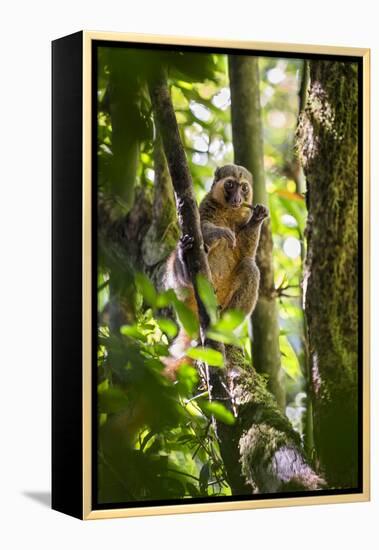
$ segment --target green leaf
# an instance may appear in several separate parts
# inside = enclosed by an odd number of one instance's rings
[[[222,353],[214,349],[201,347],[195,348],[189,348],[186,353],[187,356],[193,359],[205,362],[210,366],[217,367],[224,367],[224,362]]]
[[[106,379],[99,383],[97,388],[98,394],[100,394],[109,389],[109,381],[110,380]]]
[[[199,333],[199,323],[194,313],[182,302],[181,303],[177,298],[174,303],[174,307],[178,316],[180,322],[187,333],[192,338],[197,338]]]
[[[220,320],[212,327],[216,330],[222,332],[226,332],[235,330],[244,320],[245,316],[243,312],[238,310],[227,310],[222,316]]]
[[[177,299],[175,293],[172,289],[170,289],[166,291],[157,295],[156,307],[159,308],[165,308],[173,304],[174,304]]]
[[[147,338],[146,335],[141,332],[135,325],[123,325],[120,329],[121,334],[134,338],[143,342],[147,342]]]
[[[217,420],[222,422],[228,425],[233,425],[235,422],[235,418],[231,412],[221,403],[216,401],[200,401],[199,399],[198,403],[200,407],[207,416],[214,416]]]
[[[141,451],[143,451],[148,443],[156,434],[157,433],[153,430],[152,430],[148,432],[141,443]]]
[[[159,357],[169,356],[169,349],[167,345],[163,344],[154,344],[153,349],[155,355]]]
[[[213,330],[209,330],[206,334],[209,339],[222,343],[233,345],[240,347],[244,346],[240,339],[232,333],[228,332],[224,332]]]
[[[190,83],[203,81],[207,79],[211,79],[214,77],[216,68],[216,63],[211,54],[188,52],[170,52],[169,60],[170,62],[170,75],[172,74],[175,78],[179,78]]]
[[[200,298],[204,305],[209,315],[212,324],[217,322],[218,314],[218,303],[217,298],[212,285],[203,275],[199,274],[197,277],[197,288]]]
[[[183,390],[186,390],[186,393],[190,393],[198,382],[198,375],[197,371],[192,365],[182,364],[179,368],[177,372],[177,380],[180,386],[183,387]]]
[[[175,337],[178,331],[178,328],[176,324],[172,320],[168,319],[161,318],[156,320],[162,332],[164,332],[168,337],[173,338]]]
[[[100,413],[99,416],[99,427],[100,427],[104,426],[107,420],[107,414],[105,413]]]
[[[129,402],[127,397],[124,391],[119,388],[113,387],[105,391],[100,392],[98,395],[99,406],[98,407],[99,411],[103,413],[117,413],[122,411],[128,406]]]
[[[135,276],[136,283],[146,302],[146,303],[152,307],[155,307],[157,300],[157,294],[153,284],[147,276],[142,273],[137,273]]]

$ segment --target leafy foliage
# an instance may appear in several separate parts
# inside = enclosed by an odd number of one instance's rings
[[[106,227],[99,231],[98,276],[98,417],[99,435],[98,456],[99,502],[189,498],[230,494],[212,418],[227,425],[234,425],[234,416],[222,403],[210,401],[205,381],[200,374],[202,362],[223,369],[223,356],[217,351],[198,346],[199,323],[193,313],[173,291],[165,291],[160,287],[161,265],[145,265],[136,244],[122,233],[137,223],[139,212],[147,212],[150,221],[157,215],[154,193],[154,162],[155,132],[147,84],[147,80],[158,65],[168,66],[171,91],[182,141],[188,158],[198,202],[211,187],[215,167],[233,161],[230,118],[230,97],[226,55],[127,48],[98,48],[98,184],[99,200],[109,216],[103,223]],[[281,329],[280,343],[290,417],[296,429],[303,431],[301,415],[304,411],[304,378],[303,313],[300,298],[300,290],[306,212],[297,162],[292,150],[298,107],[297,92],[299,88],[301,65],[299,60],[260,58],[262,110],[265,133],[264,158],[274,240],[274,263]],[[207,337],[243,349],[247,365],[252,361],[249,326],[240,311],[227,311],[220,316],[213,288],[201,277],[197,282],[198,291],[211,319]],[[180,328],[181,324],[193,341],[186,355],[199,363],[199,370],[190,364],[182,364],[175,382],[163,375],[162,358],[169,356],[169,349]],[[116,244],[108,240],[112,232],[117,235]],[[162,214],[167,228],[173,222]]]
[[[159,317],[160,306],[166,306],[168,301],[182,321],[191,311],[172,293],[157,294],[146,276],[136,272],[136,291],[143,299],[134,301],[141,304],[133,324],[121,326],[118,336],[111,335],[106,325],[99,325],[99,347],[98,358],[100,373],[98,387],[98,407],[100,427],[100,466],[103,481],[100,493],[105,500],[113,500],[112,476],[107,475],[109,462],[118,463],[117,454],[133,456],[134,466],[141,472],[146,468],[153,469],[158,477],[164,479],[163,485],[144,483],[132,492],[135,499],[229,494],[230,490],[227,484],[211,419],[212,415],[221,422],[232,425],[234,418],[222,403],[209,402],[207,391],[193,366],[183,364],[174,385],[162,375],[163,365],[160,358],[168,355],[168,347],[178,330],[176,321]],[[222,355],[214,350],[192,346],[187,353],[188,357],[216,366],[223,367]],[[108,442],[121,419],[125,425],[120,440]],[[134,474],[129,469],[122,474],[129,484],[129,477]],[[193,481],[184,483],[183,478],[189,478]],[[206,464],[207,470],[206,482],[204,470]]]

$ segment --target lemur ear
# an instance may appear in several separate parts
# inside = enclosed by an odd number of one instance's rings
[[[216,168],[214,175],[214,182],[217,182],[220,178],[220,176],[221,170],[219,166],[218,168]]]

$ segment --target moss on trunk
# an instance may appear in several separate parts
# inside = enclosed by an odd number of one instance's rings
[[[221,428],[226,444],[220,446],[226,466],[231,459],[236,459],[236,453],[226,446],[235,447],[240,470],[239,477],[235,474],[233,479],[229,479],[234,494],[263,493],[273,493],[285,491],[296,491],[317,490],[325,486],[324,480],[319,476],[308,463],[303,452],[299,434],[295,432],[286,416],[281,412],[273,395],[267,390],[265,379],[247,364],[241,351],[234,347],[227,346],[226,351],[228,370],[229,390],[233,397],[237,412],[237,420],[233,426],[225,426]],[[230,466],[227,471],[231,471]]]
[[[358,258],[358,68],[356,63],[325,61],[310,61],[310,87],[307,105],[300,120],[298,132],[299,150],[307,180],[307,196],[308,218],[306,234],[308,244],[304,278],[305,306],[308,325],[314,414],[314,432],[317,456],[330,485],[337,487],[357,487],[358,481]]]

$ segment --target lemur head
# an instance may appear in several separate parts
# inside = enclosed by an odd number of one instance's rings
[[[241,166],[231,164],[217,168],[215,172],[214,179],[211,190],[211,196],[219,203],[225,206],[235,209],[242,207],[244,203],[252,204],[253,199],[252,176],[250,172],[245,168]]]

